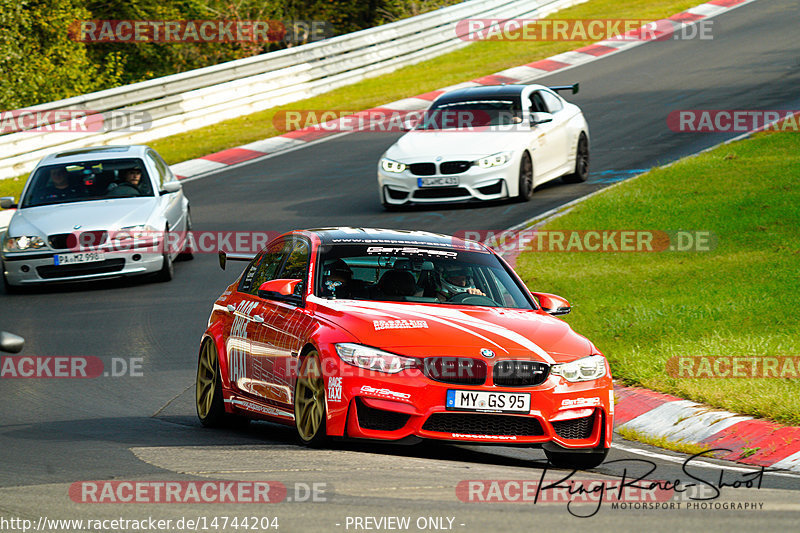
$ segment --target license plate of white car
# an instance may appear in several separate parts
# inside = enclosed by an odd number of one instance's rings
[[[513,393],[482,391],[458,390],[448,390],[447,395],[446,408],[450,410],[473,411],[483,411],[517,413],[528,413],[530,409],[530,393]]]
[[[96,262],[105,260],[104,253],[96,252],[88,252],[84,253],[60,254],[54,255],[54,265],[68,265],[72,264]]]
[[[447,176],[449,177],[440,177],[418,178],[418,187],[432,187],[455,186],[459,186],[459,178],[457,177]]]

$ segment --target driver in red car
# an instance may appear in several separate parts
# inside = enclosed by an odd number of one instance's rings
[[[439,289],[437,292],[437,296],[440,301],[448,301],[458,294],[464,292],[475,295],[485,296],[484,292],[474,286],[474,282],[468,268],[455,263],[450,264],[446,263],[441,268],[439,272]]]

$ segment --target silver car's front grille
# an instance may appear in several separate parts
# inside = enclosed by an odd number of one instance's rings
[[[91,247],[98,246],[106,242],[109,232],[102,230],[90,231],[70,233],[54,234],[48,236],[48,242],[53,249],[61,250],[74,249],[80,247]]]

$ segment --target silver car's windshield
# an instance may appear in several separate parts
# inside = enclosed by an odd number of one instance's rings
[[[485,251],[456,248],[436,248],[425,246],[388,245],[376,243],[360,245],[349,244],[322,246],[315,295],[330,299],[348,299],[465,305],[531,309],[531,305],[523,290],[494,255]]]
[[[31,178],[29,186],[20,206],[22,208],[64,203],[128,197],[154,196],[150,178],[142,161],[138,159],[113,159],[54,165],[40,167]]]

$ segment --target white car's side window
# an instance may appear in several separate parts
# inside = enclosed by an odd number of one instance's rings
[[[548,109],[542,96],[542,91],[536,91],[531,94],[530,98],[531,112],[548,112]]]
[[[563,105],[559,97],[554,94],[547,91],[539,91],[547,107],[547,111],[551,113],[555,113],[563,109]]]

